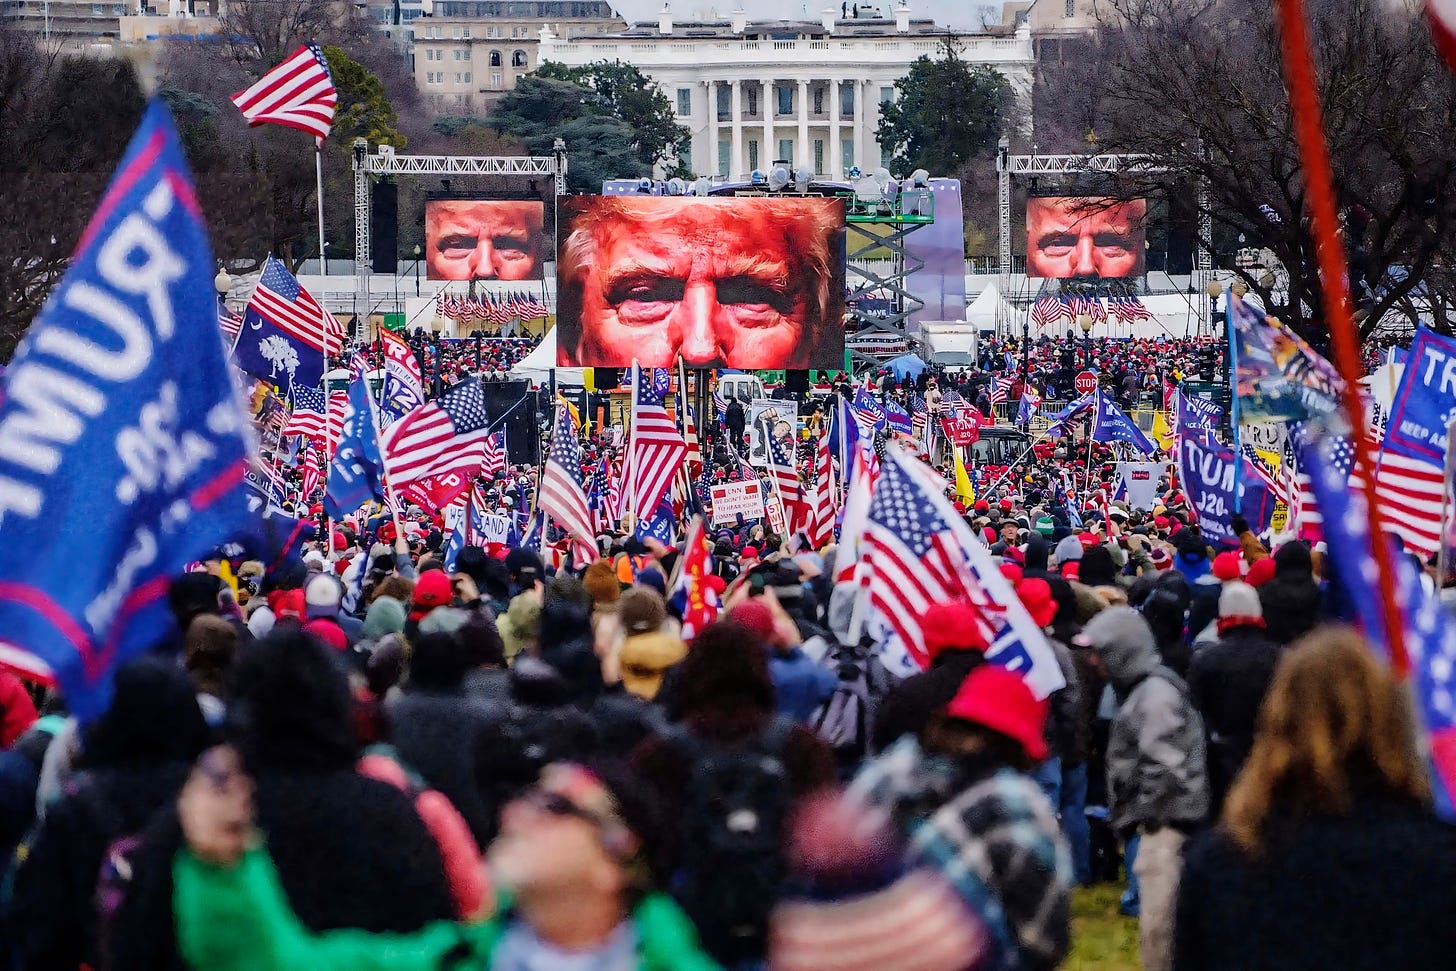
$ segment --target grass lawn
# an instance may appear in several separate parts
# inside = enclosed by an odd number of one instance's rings
[[[1101,884],[1090,888],[1077,888],[1074,892],[1072,911],[1072,945],[1070,954],[1061,967],[1065,971],[1135,971],[1141,967],[1138,955],[1138,925],[1135,919],[1121,916],[1118,912],[1120,885]]]

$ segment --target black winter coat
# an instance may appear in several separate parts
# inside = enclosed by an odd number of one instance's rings
[[[1281,648],[1258,626],[1238,626],[1225,631],[1217,641],[1195,651],[1189,668],[1188,679],[1191,700],[1203,717],[1207,746],[1211,813],[1216,817],[1221,811],[1224,798],[1251,750],[1257,717],[1281,654]]]
[[[291,906],[304,926],[315,931],[352,927],[375,932],[410,932],[434,920],[454,918],[454,907],[438,847],[418,816],[408,795],[385,783],[361,776],[350,767],[325,772],[268,770],[257,773],[255,799],[258,823],[268,837],[268,848]],[[172,916],[172,861],[183,840],[174,809],[159,815],[147,832],[134,877],[117,918],[119,933],[110,971],[187,971],[177,951]]]
[[[874,725],[873,736],[875,751],[883,751],[905,734],[920,735],[933,716],[939,713],[948,705],[971,670],[985,661],[981,651],[947,650],[936,656],[928,670],[905,679],[890,689],[880,704]]]
[[[1191,843],[1184,858],[1176,916],[1174,964],[1176,971],[1326,971],[1382,971],[1450,968],[1456,951],[1456,921],[1451,920],[1451,887],[1456,884],[1456,829],[1438,821],[1426,810],[1384,798],[1366,798],[1347,816],[1318,818],[1285,825],[1266,839],[1262,859],[1252,862],[1221,830],[1206,831]]]

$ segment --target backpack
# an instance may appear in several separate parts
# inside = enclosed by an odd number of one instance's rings
[[[134,877],[137,852],[142,842],[142,832],[119,832],[126,827],[120,815],[102,790],[93,784],[84,781],[77,790],[86,812],[106,834],[116,834],[109,839],[98,866],[94,895],[96,956],[102,968],[109,963],[110,942],[118,916]]]
[[[685,830],[683,863],[673,894],[697,926],[706,950],[725,965],[762,959],[766,950],[769,915],[779,896],[785,873],[782,844],[790,802],[790,786],[783,753],[795,723],[775,716],[743,747],[728,749],[710,745],[677,726],[665,738],[691,765],[687,824]]]
[[[817,714],[811,726],[835,752],[842,763],[859,761],[870,752],[870,727],[873,723],[875,708],[889,687],[890,676],[863,645],[841,645],[826,657],[826,665],[837,671],[839,682],[833,694]]]

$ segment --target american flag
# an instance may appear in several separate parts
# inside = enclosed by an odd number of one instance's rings
[[[451,387],[440,397],[417,408],[392,424],[381,434],[381,449],[389,479],[397,488],[407,482],[442,474],[459,464],[462,452],[473,452],[478,463],[490,432],[490,422],[479,378],[470,378]]]
[[[344,416],[348,406],[347,389],[329,392],[326,416],[324,402],[324,392],[317,387],[293,386],[291,394],[291,414],[281,433],[285,437],[292,435],[299,435],[326,442],[330,448],[336,445],[342,432]]]
[[[270,122],[312,133],[320,144],[329,135],[338,100],[338,95],[322,50],[317,44],[307,44],[299,47],[285,60],[250,87],[232,96],[232,100],[252,127]]]
[[[1005,403],[1008,399],[1009,391],[1016,381],[1016,377],[1008,376],[995,379],[992,381],[989,393],[990,401],[993,405]]]
[[[307,504],[312,498],[322,480],[322,469],[318,453],[310,442],[305,442],[301,474],[301,500]]]
[[[777,497],[783,510],[785,535],[791,535],[801,522],[803,500],[802,487],[793,458],[782,442],[775,437],[770,424],[763,432],[767,443],[766,454],[766,471],[771,490]]]
[[[1377,455],[1376,494],[1386,527],[1401,538],[1406,548],[1424,557],[1436,552],[1440,547],[1443,497],[1446,485],[1442,466],[1386,447]],[[1303,423],[1291,432],[1302,464],[1295,474],[1296,493],[1291,502],[1291,516],[1298,525],[1301,536],[1313,540],[1324,538],[1325,516],[1311,470],[1304,467],[1305,458],[1313,449],[1310,440],[1316,433],[1313,423]],[[1330,468],[1342,474],[1351,493],[1362,493],[1364,479],[1353,470],[1354,450],[1349,435],[1323,435],[1330,439],[1321,459]]]
[[[1091,319],[1095,323],[1107,324],[1108,319],[1108,310],[1100,295],[1091,295],[1086,298],[1087,302],[1087,311]]]
[[[256,314],[313,350],[336,356],[340,351],[344,334],[343,325],[322,307],[277,258],[269,256],[254,291],[247,304],[247,311]]]
[[[1045,697],[1064,684],[1056,658],[988,552],[944,497],[944,479],[900,448],[890,448],[871,499],[861,545],[863,594],[874,614],[892,631],[911,660],[922,670],[928,664],[922,622],[926,609],[936,603],[964,602],[976,607],[984,637],[992,646],[986,657],[1022,674],[1035,695]]]
[[[634,368],[634,408],[630,421],[623,490],[628,509],[640,518],[646,518],[653,513],[685,460],[688,450],[683,436],[662,404],[669,385],[669,372],[665,369]]]
[[[1043,328],[1053,323],[1063,315],[1066,308],[1062,302],[1052,295],[1043,295],[1036,300],[1031,307],[1030,316],[1031,322],[1039,328]]]
[[[584,481],[581,468],[581,449],[575,425],[567,408],[559,404],[538,495],[538,509],[559,523],[571,538],[575,567],[584,568],[598,556],[591,513],[588,507]]]
[[[1388,528],[1403,539],[1407,548],[1425,557],[1440,549],[1443,506],[1447,486],[1442,465],[1406,452],[1390,439],[1379,455],[1376,473],[1376,491]]]
[[[243,322],[242,318],[228,308],[223,300],[219,297],[218,304],[218,317],[219,325],[229,350],[236,341],[240,332]]]
[[[1416,564],[1408,557],[1396,556],[1393,583],[1403,631],[1403,645],[1410,660],[1420,720],[1430,739],[1428,764],[1438,797],[1435,801],[1438,811],[1449,821],[1453,815],[1452,795],[1456,793],[1456,625],[1433,593],[1426,589]],[[1342,591],[1349,599],[1367,636],[1376,649],[1389,656],[1391,639],[1379,590],[1379,571],[1373,555],[1371,520],[1359,491],[1349,486],[1346,460],[1332,453],[1349,450],[1346,437],[1312,433],[1301,437],[1300,456],[1328,516],[1325,525],[1330,556],[1341,564]]]
[[[1280,476],[1267,466],[1251,443],[1243,442],[1239,448],[1248,466],[1268,489],[1277,501],[1288,503],[1290,498],[1289,493]]]
[[[1114,318],[1130,323],[1140,320],[1151,320],[1153,315],[1137,296],[1130,294],[1118,294],[1110,296],[1108,301],[1111,314]]]
[[[485,476],[493,476],[504,470],[506,463],[506,432],[504,428],[501,431],[486,437],[484,441],[484,452],[479,471]]]
[[[813,476],[812,497],[805,527],[811,549],[821,549],[834,541],[833,530],[836,514],[835,493],[831,455],[827,430],[820,435],[816,449]]]

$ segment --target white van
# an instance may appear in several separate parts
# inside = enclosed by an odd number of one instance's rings
[[[767,398],[763,384],[756,375],[744,372],[721,373],[718,379],[718,394],[726,401],[736,399],[746,407],[754,400]]]

